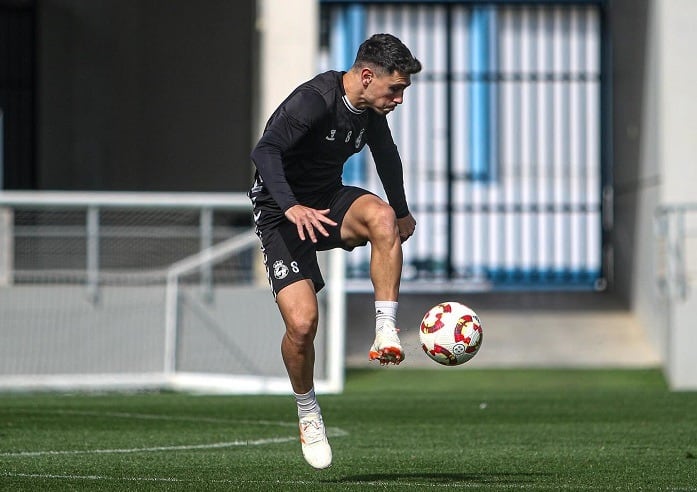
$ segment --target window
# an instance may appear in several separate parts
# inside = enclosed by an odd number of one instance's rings
[[[405,245],[404,290],[420,282],[439,281],[490,288],[596,288],[602,281],[602,231],[601,208],[602,172],[601,125],[601,14],[598,2],[525,5],[475,2],[344,3],[328,2],[323,5],[324,68],[348,69],[359,43],[373,32],[390,32],[401,38],[425,66],[405,95],[405,104],[388,117],[405,166],[405,184],[410,207],[418,222],[417,234]],[[368,151],[346,163],[345,181],[383,192]],[[347,276],[358,286],[368,277],[369,249],[349,255]]]

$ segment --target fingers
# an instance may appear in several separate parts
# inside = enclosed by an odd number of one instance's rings
[[[323,210],[316,210],[314,211],[318,213],[321,214],[317,216],[318,220],[325,223],[330,225],[335,226],[338,224],[326,215],[328,215],[331,209],[325,209]]]
[[[399,237],[401,242],[403,243],[413,235],[415,229],[415,225],[404,226],[406,225],[398,225]]]
[[[313,243],[317,243],[317,238],[316,231],[326,237],[330,235],[323,224],[331,225],[336,227],[337,223],[327,216],[329,209],[319,210],[299,205],[291,207],[286,213],[286,216],[296,225],[299,237],[304,241],[308,236]]]
[[[334,226],[338,224],[327,216],[329,209],[322,210],[308,209],[308,211],[305,217],[302,225],[307,231],[311,241],[316,244],[317,238],[315,231],[319,231],[324,237],[328,237],[329,233],[323,225],[323,223]],[[304,240],[304,238],[301,234],[300,238]]]
[[[416,222],[411,214],[400,219],[397,219],[397,223],[399,232],[400,241],[403,243],[407,240],[414,234],[415,230]]]
[[[403,243],[407,240],[414,234],[414,230],[412,229],[411,231],[407,232],[400,232],[399,237],[400,237],[400,241]]]
[[[299,222],[297,223],[296,223],[298,234],[299,238],[304,241],[306,238],[305,239],[304,229],[303,225]]]

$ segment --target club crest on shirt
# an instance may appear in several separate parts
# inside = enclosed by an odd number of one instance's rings
[[[288,267],[283,263],[283,260],[277,260],[273,265],[274,277],[279,280],[284,279],[288,275],[289,271]]]

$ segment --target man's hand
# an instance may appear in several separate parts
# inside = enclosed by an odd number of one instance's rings
[[[323,224],[331,225],[336,227],[337,223],[328,217],[329,209],[319,210],[301,205],[295,205],[286,210],[285,215],[292,223],[296,225],[299,237],[303,242],[306,238],[305,231],[313,243],[317,242],[316,230],[325,237],[330,236]]]
[[[413,235],[415,230],[416,222],[413,216],[410,214],[402,218],[397,219],[397,224],[399,232],[400,239],[402,243],[408,239]]]

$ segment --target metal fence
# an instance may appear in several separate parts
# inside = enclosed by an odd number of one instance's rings
[[[153,387],[240,393],[289,393],[290,387],[280,353],[280,342],[284,329],[258,255],[259,243],[251,223],[251,204],[245,194],[0,192],[0,389],[129,388]],[[318,391],[340,391],[343,383],[343,302],[330,294],[336,292],[331,281],[320,300],[320,308],[338,312],[322,318],[323,325],[316,342]]]
[[[671,204],[658,207],[655,217],[655,235],[657,244],[656,253],[656,275],[658,292],[666,298],[672,301],[681,302],[687,299],[691,289],[697,279],[697,203]]]

